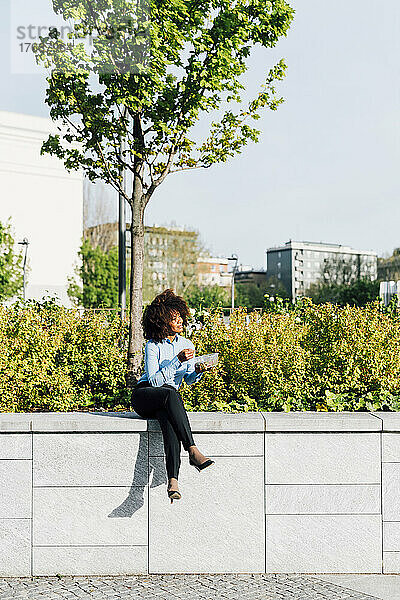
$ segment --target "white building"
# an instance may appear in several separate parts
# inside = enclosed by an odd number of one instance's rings
[[[28,260],[30,271],[27,282],[27,298],[39,299],[46,295],[56,295],[65,306],[71,305],[67,295],[68,277],[73,274],[74,268],[78,261],[78,256],[83,230],[83,175],[79,172],[68,173],[59,159],[48,155],[39,156],[41,145],[48,135],[57,131],[53,123],[50,119],[0,111],[0,222],[5,223],[10,216],[16,242],[22,241],[25,236],[29,241]],[[22,252],[24,247],[18,246]]]
[[[267,248],[267,279],[274,278],[279,280],[293,300],[299,296],[306,294],[310,284],[320,281],[326,263],[339,261],[343,264],[346,264],[356,278],[367,277],[374,281],[377,277],[377,253],[371,250],[356,250],[350,247],[339,244],[290,240],[282,246]]]

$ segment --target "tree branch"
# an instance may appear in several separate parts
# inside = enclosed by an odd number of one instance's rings
[[[198,165],[190,167],[183,167],[176,169],[171,170],[168,172],[172,173],[187,170],[192,170],[202,168],[208,168],[212,165],[210,164],[208,165]]]

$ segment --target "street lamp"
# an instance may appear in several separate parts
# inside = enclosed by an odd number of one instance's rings
[[[235,263],[233,267],[232,276],[231,295],[231,306],[233,310],[234,308],[234,280],[237,269],[238,256],[237,255],[232,253],[232,257],[227,257],[227,260],[235,260]]]
[[[118,285],[119,289],[118,294],[118,307],[119,305],[121,319],[123,319],[126,311],[126,222],[125,199],[123,194],[119,192],[119,218],[118,241]],[[124,168],[122,168],[122,188],[125,193],[126,187],[126,172]],[[121,138],[120,147],[120,155],[121,161],[123,160],[124,142]]]
[[[19,245],[23,245],[25,246],[25,250],[23,266],[23,296],[24,302],[26,299],[26,271],[27,255],[28,247],[29,243],[27,238],[25,237],[24,237],[22,242],[18,242]]]

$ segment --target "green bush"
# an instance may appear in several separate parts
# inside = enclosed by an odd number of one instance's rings
[[[82,316],[78,310],[69,310],[57,305],[53,301],[33,302],[18,303],[8,308],[0,307],[0,411],[12,412],[47,411],[68,411],[95,406],[110,408],[117,405],[126,405],[130,396],[129,391],[125,389],[124,371],[126,327],[122,326],[118,315],[109,311],[88,312]]]
[[[220,308],[201,312],[202,327],[193,331],[191,337],[198,355],[218,351],[220,360],[216,368],[204,374],[200,382],[191,386],[184,384],[180,389],[187,409],[191,411],[219,411],[234,412],[266,410],[306,410],[341,411],[400,410],[400,315],[393,303],[386,310],[377,299],[363,307],[339,306],[328,304],[316,305],[307,297],[289,307],[282,302],[262,312],[247,313],[245,307],[234,311],[229,325],[224,322]],[[9,412],[90,410],[104,408],[108,410],[130,410],[131,391],[125,388],[125,365],[127,334],[127,323],[122,324],[118,315],[109,311],[87,311],[83,315],[77,310],[64,309],[51,301],[32,302],[0,308],[0,411]]]
[[[276,311],[266,311],[262,314],[249,313],[242,307],[235,312],[229,326],[224,324],[216,311],[205,318],[203,328],[195,332],[192,338],[198,354],[218,352],[220,356],[218,367],[204,376],[198,385],[181,389],[189,410],[218,410],[231,411],[264,410],[321,410],[325,411],[392,410],[400,410],[400,322],[397,313],[383,308],[378,300],[361,307],[341,307],[330,304],[314,305],[310,298],[303,298],[293,309],[284,310],[282,306]]]

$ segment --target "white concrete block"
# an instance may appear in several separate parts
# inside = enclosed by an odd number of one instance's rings
[[[31,575],[31,523],[30,519],[0,519],[0,577],[26,577]]]
[[[107,431],[122,432],[127,431],[138,432],[147,431],[147,422],[134,412],[82,412],[77,411],[73,412],[36,412],[31,414],[32,422],[32,431],[37,432],[84,432],[88,431],[99,432],[109,432]]]
[[[264,572],[264,518],[263,495],[263,457],[244,458],[215,457],[215,464],[200,472],[196,470],[185,461],[182,465],[179,476],[179,486],[183,497],[172,504],[168,498],[166,485],[153,480],[150,495],[149,572],[154,573],[201,573]],[[162,462],[162,458],[152,457],[151,463]]]
[[[206,457],[210,454],[214,456],[263,456],[263,433],[213,433],[209,434],[203,433],[197,433],[194,437],[194,441],[197,446]],[[164,450],[162,434],[155,432],[149,432],[149,440],[150,446],[149,451],[151,456],[164,456]],[[184,450],[182,445],[181,450],[181,457],[187,457],[188,453]]]
[[[400,412],[384,411],[374,411],[370,414],[378,418],[382,423],[382,431],[396,431],[400,432]]]
[[[383,519],[389,521],[400,521],[400,463],[382,463],[382,480],[383,502]]]
[[[348,432],[359,431],[381,431],[382,427],[382,421],[369,413],[356,412],[352,411],[329,412],[313,411],[291,411],[289,412],[277,411],[271,412],[262,412],[266,422],[266,431],[270,432],[274,431],[311,432],[327,432],[344,431]]]
[[[261,432],[265,430],[265,421],[261,412],[232,413],[214,412],[187,412],[192,432],[242,432],[250,431]],[[148,419],[148,431],[160,431],[159,422],[155,419]]]
[[[400,432],[398,433],[382,433],[382,458],[383,462],[400,462]]]
[[[383,521],[383,551],[389,551],[400,552],[400,521],[396,522]]]
[[[31,432],[31,419],[32,413],[0,413],[0,432]],[[17,456],[17,458],[22,458],[21,456]]]
[[[112,485],[122,486],[131,485],[143,485],[147,483],[147,467],[148,445],[147,432],[141,433],[98,433],[34,434],[33,444],[34,450],[34,486],[66,486],[81,485],[85,486]]]
[[[266,482],[285,484],[291,483],[302,484],[311,484],[332,483],[339,484],[362,483],[380,483],[381,479],[380,464],[380,441],[378,433],[322,433],[318,434],[304,433],[270,433],[266,433]]]
[[[268,515],[266,519],[267,561],[267,572],[272,573],[381,573],[381,517],[377,515]]]
[[[31,518],[32,479],[32,462],[27,460],[0,460],[0,518]]]
[[[398,552],[383,552],[383,574],[400,574],[400,551]]]
[[[55,574],[76,576],[105,575],[120,575],[143,574],[147,573],[147,546],[109,546],[97,547],[84,546],[76,547],[71,546],[67,547],[36,547],[33,551],[33,576],[55,576]]]
[[[125,487],[57,487],[55,488],[34,488],[34,494],[33,545],[40,545],[147,545],[147,488],[137,487],[133,488]]]
[[[270,484],[266,486],[266,514],[354,514],[373,513],[380,514],[381,498],[381,491],[379,483],[369,485],[357,484],[300,485],[294,484],[288,485]]]
[[[0,459],[32,459],[32,434],[18,433],[13,433],[1,434],[0,432]]]

